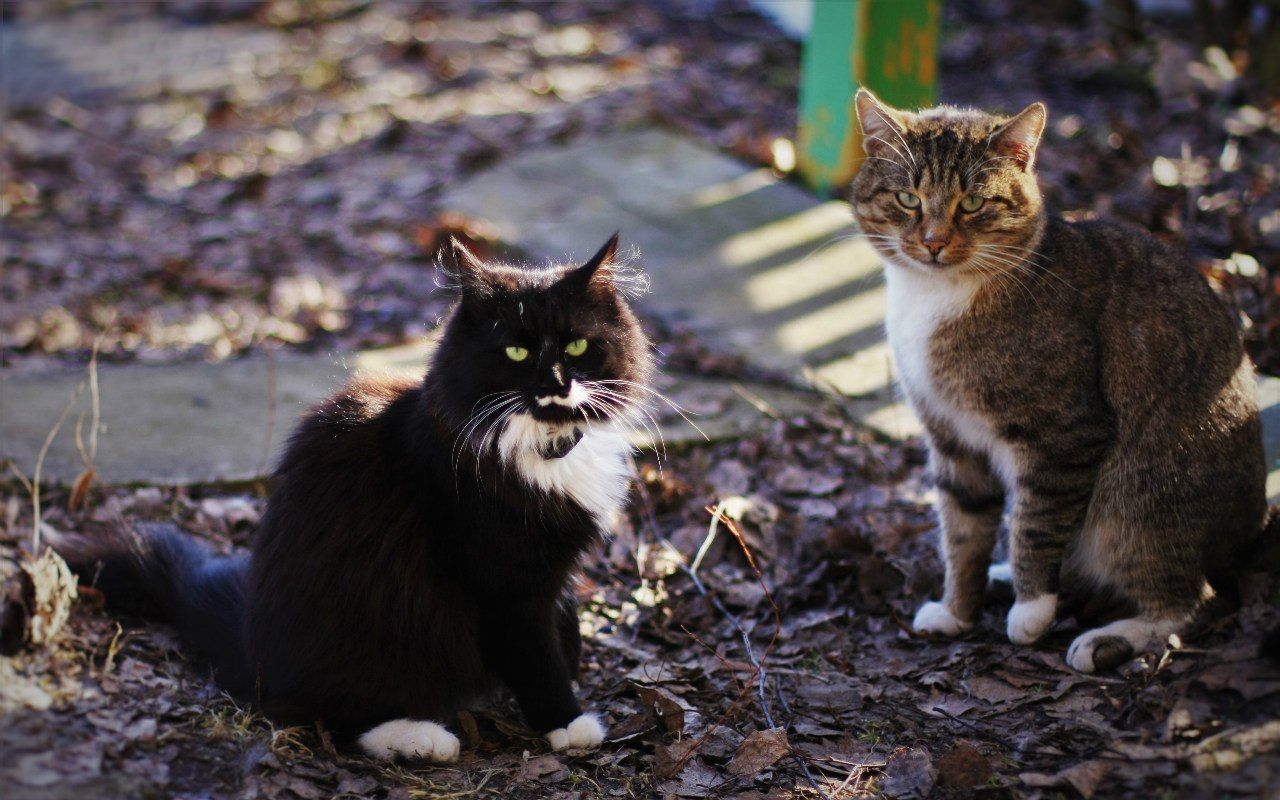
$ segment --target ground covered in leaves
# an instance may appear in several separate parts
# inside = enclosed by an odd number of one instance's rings
[[[1280,784],[1280,669],[1254,658],[1258,633],[1276,618],[1259,585],[1250,585],[1246,608],[1191,645],[1144,655],[1110,676],[1074,674],[1062,661],[1075,627],[1065,619],[1040,646],[1012,647],[1001,634],[1008,597],[993,589],[981,629],[958,642],[928,640],[908,631],[913,608],[939,589],[941,566],[934,552],[919,450],[870,441],[834,409],[783,421],[757,440],[711,445],[641,460],[633,513],[590,566],[582,590],[585,641],[580,694],[605,716],[610,738],[598,753],[555,755],[525,727],[507,697],[450,722],[465,740],[462,762],[448,767],[382,766],[333,749],[322,728],[281,729],[226,699],[187,661],[167,627],[103,615],[97,593],[83,589],[64,632],[52,644],[5,659],[1,778],[26,798],[59,797],[72,788],[92,796],[334,797],[955,797],[959,796],[1260,797]],[[65,494],[46,496],[46,526],[84,531],[147,520],[174,521],[226,548],[244,545],[264,505],[259,492],[144,488],[96,490],[84,510],[67,512]],[[25,497],[9,499],[3,537],[7,553],[31,532]],[[710,530],[711,507],[738,521]]]
[[[0,660],[0,781],[18,797],[503,797],[952,796],[1257,797],[1280,788],[1280,671],[1252,658],[1258,634],[1276,618],[1261,580],[1247,587],[1245,607],[1197,642],[1135,660],[1113,676],[1081,677],[1062,664],[1073,623],[1067,619],[1038,647],[1011,647],[1000,633],[1008,600],[993,592],[980,629],[957,643],[920,639],[907,630],[912,611],[941,584],[919,448],[875,442],[833,407],[777,421],[767,435],[642,458],[632,515],[590,566],[582,591],[586,644],[580,693],[605,715],[610,739],[598,754],[551,755],[503,698],[452,723],[464,738],[463,760],[453,767],[382,767],[333,749],[321,728],[281,729],[218,695],[164,627],[102,614],[99,595],[83,589],[58,637]],[[299,348],[345,349],[406,341],[431,326],[447,301],[437,288],[433,254],[447,232],[493,247],[481,225],[439,213],[443,188],[513,151],[644,122],[667,123],[752,162],[768,163],[773,139],[793,135],[800,48],[741,5],[552,3],[547,5],[272,1],[236,3],[236,23],[272,27],[294,45],[284,55],[245,65],[233,85],[205,93],[162,93],[101,105],[59,102],[15,112],[0,130],[4,245],[0,284],[0,363],[19,368],[83,359],[96,340],[105,359],[162,361],[236,358],[271,342]],[[1240,76],[1231,57],[1197,49],[1185,22],[1155,21],[1142,39],[1118,38],[1087,17],[1015,14],[1015,3],[947,3],[941,74],[943,100],[1008,110],[1045,98],[1053,116],[1039,166],[1055,208],[1124,217],[1188,245],[1203,270],[1236,296],[1258,364],[1274,370],[1280,242],[1280,110]],[[96,488],[69,510],[67,493],[45,491],[43,524],[65,530],[172,521],[227,548],[245,545],[263,506],[262,487]],[[653,320],[670,369],[732,372],[735,363]],[[13,484],[0,490],[0,548],[7,566],[31,535],[30,497]],[[108,13],[208,14],[208,3],[108,6]],[[709,534],[712,508],[734,517],[761,579],[726,524]]]

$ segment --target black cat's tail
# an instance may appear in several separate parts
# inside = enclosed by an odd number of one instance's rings
[[[170,524],[142,524],[135,527],[120,527],[104,535],[54,534],[49,542],[80,578],[80,583],[101,591],[110,609],[174,624],[185,644],[213,667],[218,683],[232,694],[249,700],[251,685],[244,643],[245,590],[248,568],[248,555],[221,556],[208,545]]]

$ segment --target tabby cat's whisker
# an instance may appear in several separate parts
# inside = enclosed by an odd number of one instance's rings
[[[903,153],[894,145],[882,137],[874,136],[868,138],[867,141],[879,141],[887,147],[894,151],[899,157],[905,159]],[[913,166],[917,166],[915,163],[914,155],[911,158]],[[901,166],[906,169],[905,165],[899,164]],[[910,156],[910,152],[908,148],[908,153]]]

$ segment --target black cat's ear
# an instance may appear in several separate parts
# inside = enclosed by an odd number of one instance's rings
[[[583,265],[572,270],[561,279],[559,285],[574,291],[581,291],[589,289],[609,290],[613,288],[611,267],[614,262],[619,242],[619,233],[615,232],[596,254]]]
[[[1043,103],[1037,102],[1030,105],[1008,122],[996,130],[990,137],[989,148],[998,155],[1011,159],[1023,171],[1030,171],[1034,164],[1036,150],[1047,120],[1047,109]]]
[[[457,276],[459,288],[464,297],[482,291],[486,285],[483,279],[485,264],[477,257],[457,238],[451,236],[446,247],[448,268]]]
[[[901,160],[905,159],[905,113],[887,106],[866,88],[859,88],[855,98],[855,104],[862,133],[862,146],[867,155]]]

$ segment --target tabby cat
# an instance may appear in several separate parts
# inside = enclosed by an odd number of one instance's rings
[[[583,555],[623,505],[629,487],[627,417],[643,399],[651,366],[650,346],[623,294],[633,276],[614,263],[617,235],[583,266],[539,269],[483,263],[456,245],[461,297],[445,326],[423,381],[358,380],[305,414],[279,465],[274,488],[248,556],[220,557],[176,530],[145,532],[113,540],[64,539],[58,547],[86,580],[95,581],[111,605],[171,619],[190,646],[210,662],[221,687],[280,720],[305,723],[322,719],[328,729],[380,760],[404,757],[449,762],[459,755],[459,739],[442,724],[498,685],[510,687],[528,723],[556,749],[597,747],[605,734],[596,716],[583,712],[571,688],[581,646],[571,584]]]
[[[863,89],[855,98],[867,158],[852,187],[852,200],[858,224],[884,259],[888,301],[887,329],[901,389],[926,428],[946,570],[942,599],[922,605],[913,621],[917,631],[954,637],[974,627],[979,616],[998,530],[1007,512],[1010,564],[990,568],[991,577],[1010,576],[1016,600],[1007,617],[1007,636],[1015,643],[1033,643],[1053,625],[1062,593],[1087,597],[1114,619],[1073,639],[1065,658],[1082,673],[1106,669],[1191,627],[1215,596],[1230,595],[1242,563],[1265,536],[1265,473],[1254,377],[1232,316],[1186,258],[1143,231],[1108,222],[1068,222],[1046,213],[1034,169],[1047,109],[1037,102],[1011,118],[944,106],[914,113],[892,109]]]

